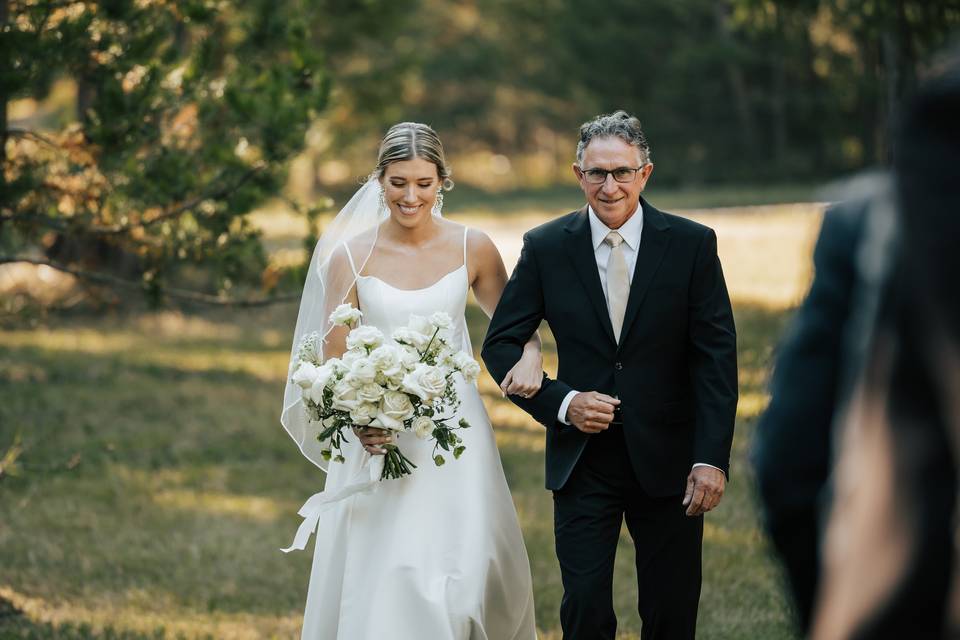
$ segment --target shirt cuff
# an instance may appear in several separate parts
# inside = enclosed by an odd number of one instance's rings
[[[704,466],[713,468],[718,470],[722,472],[723,474],[723,470],[718,467],[711,465],[707,463],[696,463],[692,465],[692,468],[695,468],[699,466]]]
[[[565,425],[569,425],[570,424],[566,417],[568,408],[572,400],[579,392],[575,390],[571,390],[566,396],[559,407],[558,414],[558,421]]]

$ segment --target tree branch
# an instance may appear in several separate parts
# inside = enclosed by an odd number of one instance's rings
[[[300,299],[300,294],[288,294],[265,298],[228,299],[200,292],[177,288],[162,288],[163,295],[180,300],[213,306],[250,308],[267,306],[275,304],[294,302]],[[143,282],[125,279],[105,273],[90,271],[46,260],[15,256],[0,256],[0,265],[12,263],[23,263],[49,267],[85,280],[111,286],[142,290]]]
[[[142,221],[134,225],[116,225],[97,227],[86,230],[99,235],[112,235],[125,233],[135,228],[146,228],[164,220],[176,217],[195,208],[205,200],[213,198],[218,199],[223,198],[236,191],[254,175],[259,171],[261,167],[255,167],[248,170],[235,184],[222,186],[199,196],[177,207],[161,213],[146,221]]]
[[[43,214],[31,213],[16,213],[0,216],[0,222],[7,221],[30,220],[62,232],[72,231],[88,235],[117,235],[127,233],[136,229],[144,229],[162,221],[177,217],[195,208],[204,201],[212,198],[217,199],[226,197],[237,190],[263,167],[255,167],[248,170],[234,185],[225,185],[202,194],[185,203],[156,215],[148,220],[133,224],[119,224],[106,226],[72,227],[61,219]],[[7,207],[2,207],[8,211],[13,211]]]
[[[43,143],[53,148],[60,149],[60,146],[52,140],[34,131],[25,129],[15,128],[8,129],[8,134],[13,137],[30,138]]]

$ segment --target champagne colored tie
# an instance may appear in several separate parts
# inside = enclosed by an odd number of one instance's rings
[[[619,343],[630,287],[630,283],[627,262],[621,247],[623,240],[622,236],[616,231],[611,231],[603,241],[612,248],[607,263],[606,278],[609,312],[616,339]]]

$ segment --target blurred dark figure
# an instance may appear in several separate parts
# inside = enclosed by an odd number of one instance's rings
[[[809,625],[819,570],[820,516],[831,465],[831,427],[841,388],[841,363],[845,361],[845,327],[849,326],[854,292],[860,289],[855,259],[864,233],[864,221],[875,202],[868,198],[831,207],[826,213],[814,253],[815,277],[808,296],[793,321],[780,348],[771,383],[771,403],[758,424],[754,453],[754,464],[770,537],[785,566],[800,625],[805,631]]]
[[[947,637],[960,632],[960,593],[954,548],[960,399],[960,263],[960,58],[955,51],[940,65],[911,106],[900,128],[890,189],[878,185],[873,199],[839,206],[827,213],[815,256],[816,278],[783,349],[773,378],[771,404],[759,426],[754,458],[769,531],[787,570],[802,626],[817,638]],[[819,534],[827,517],[826,539]]]

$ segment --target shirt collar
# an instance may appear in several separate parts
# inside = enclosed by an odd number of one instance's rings
[[[642,205],[638,202],[636,210],[621,227],[617,230],[629,248],[634,251],[638,251],[643,225],[643,212]],[[588,204],[588,217],[590,225],[593,247],[595,252],[603,242],[611,230],[601,221],[592,208]]]

